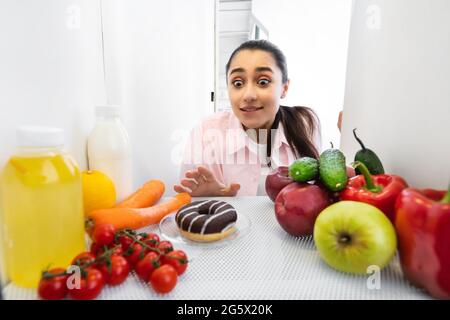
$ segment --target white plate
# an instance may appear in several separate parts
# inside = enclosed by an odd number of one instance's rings
[[[202,247],[209,248],[215,248],[225,246],[245,236],[250,231],[251,225],[251,220],[245,215],[239,212],[235,227],[237,230],[226,238],[217,241],[209,242],[198,242],[188,239],[184,237],[180,234],[179,229],[175,221],[175,213],[174,213],[167,216],[162,219],[159,225],[159,230],[161,235],[168,240],[175,244],[182,244],[190,246]]]

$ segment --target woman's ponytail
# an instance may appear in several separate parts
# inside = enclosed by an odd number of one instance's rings
[[[280,122],[283,126],[284,132],[288,143],[294,152],[295,156],[298,158],[307,156],[318,159],[319,157],[319,152],[315,145],[314,139],[315,135],[320,135],[320,123],[318,118],[314,111],[307,107],[303,107],[299,106],[293,107],[280,106]]]

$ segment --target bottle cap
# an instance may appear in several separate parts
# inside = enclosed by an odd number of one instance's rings
[[[64,145],[64,131],[59,128],[46,127],[26,126],[21,126],[16,130],[17,138],[17,143],[19,147],[55,147]]]
[[[120,115],[120,106],[116,105],[102,105],[100,106],[96,106],[95,109],[95,113],[97,117],[116,117]]]

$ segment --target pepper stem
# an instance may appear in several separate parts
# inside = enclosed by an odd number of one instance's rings
[[[353,134],[355,138],[360,145],[364,152],[366,149],[363,143],[356,134],[356,128],[353,129]]]
[[[446,204],[450,204],[450,183],[448,189],[448,190],[444,197],[441,201],[441,203]]]
[[[363,175],[365,180],[366,184],[365,188],[369,191],[374,193],[378,193],[382,191],[382,187],[380,186],[376,186],[373,181],[372,177],[368,169],[363,163],[359,161],[356,161],[352,163],[352,167],[356,169],[357,167]]]

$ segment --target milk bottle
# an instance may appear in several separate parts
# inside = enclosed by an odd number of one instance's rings
[[[95,111],[97,120],[94,128],[88,138],[87,147],[89,170],[97,170],[106,174],[114,183],[116,190],[118,203],[131,194],[133,189],[132,174],[132,165],[131,148],[127,132],[121,120],[119,110],[119,106],[108,105],[106,106],[96,106]]]

